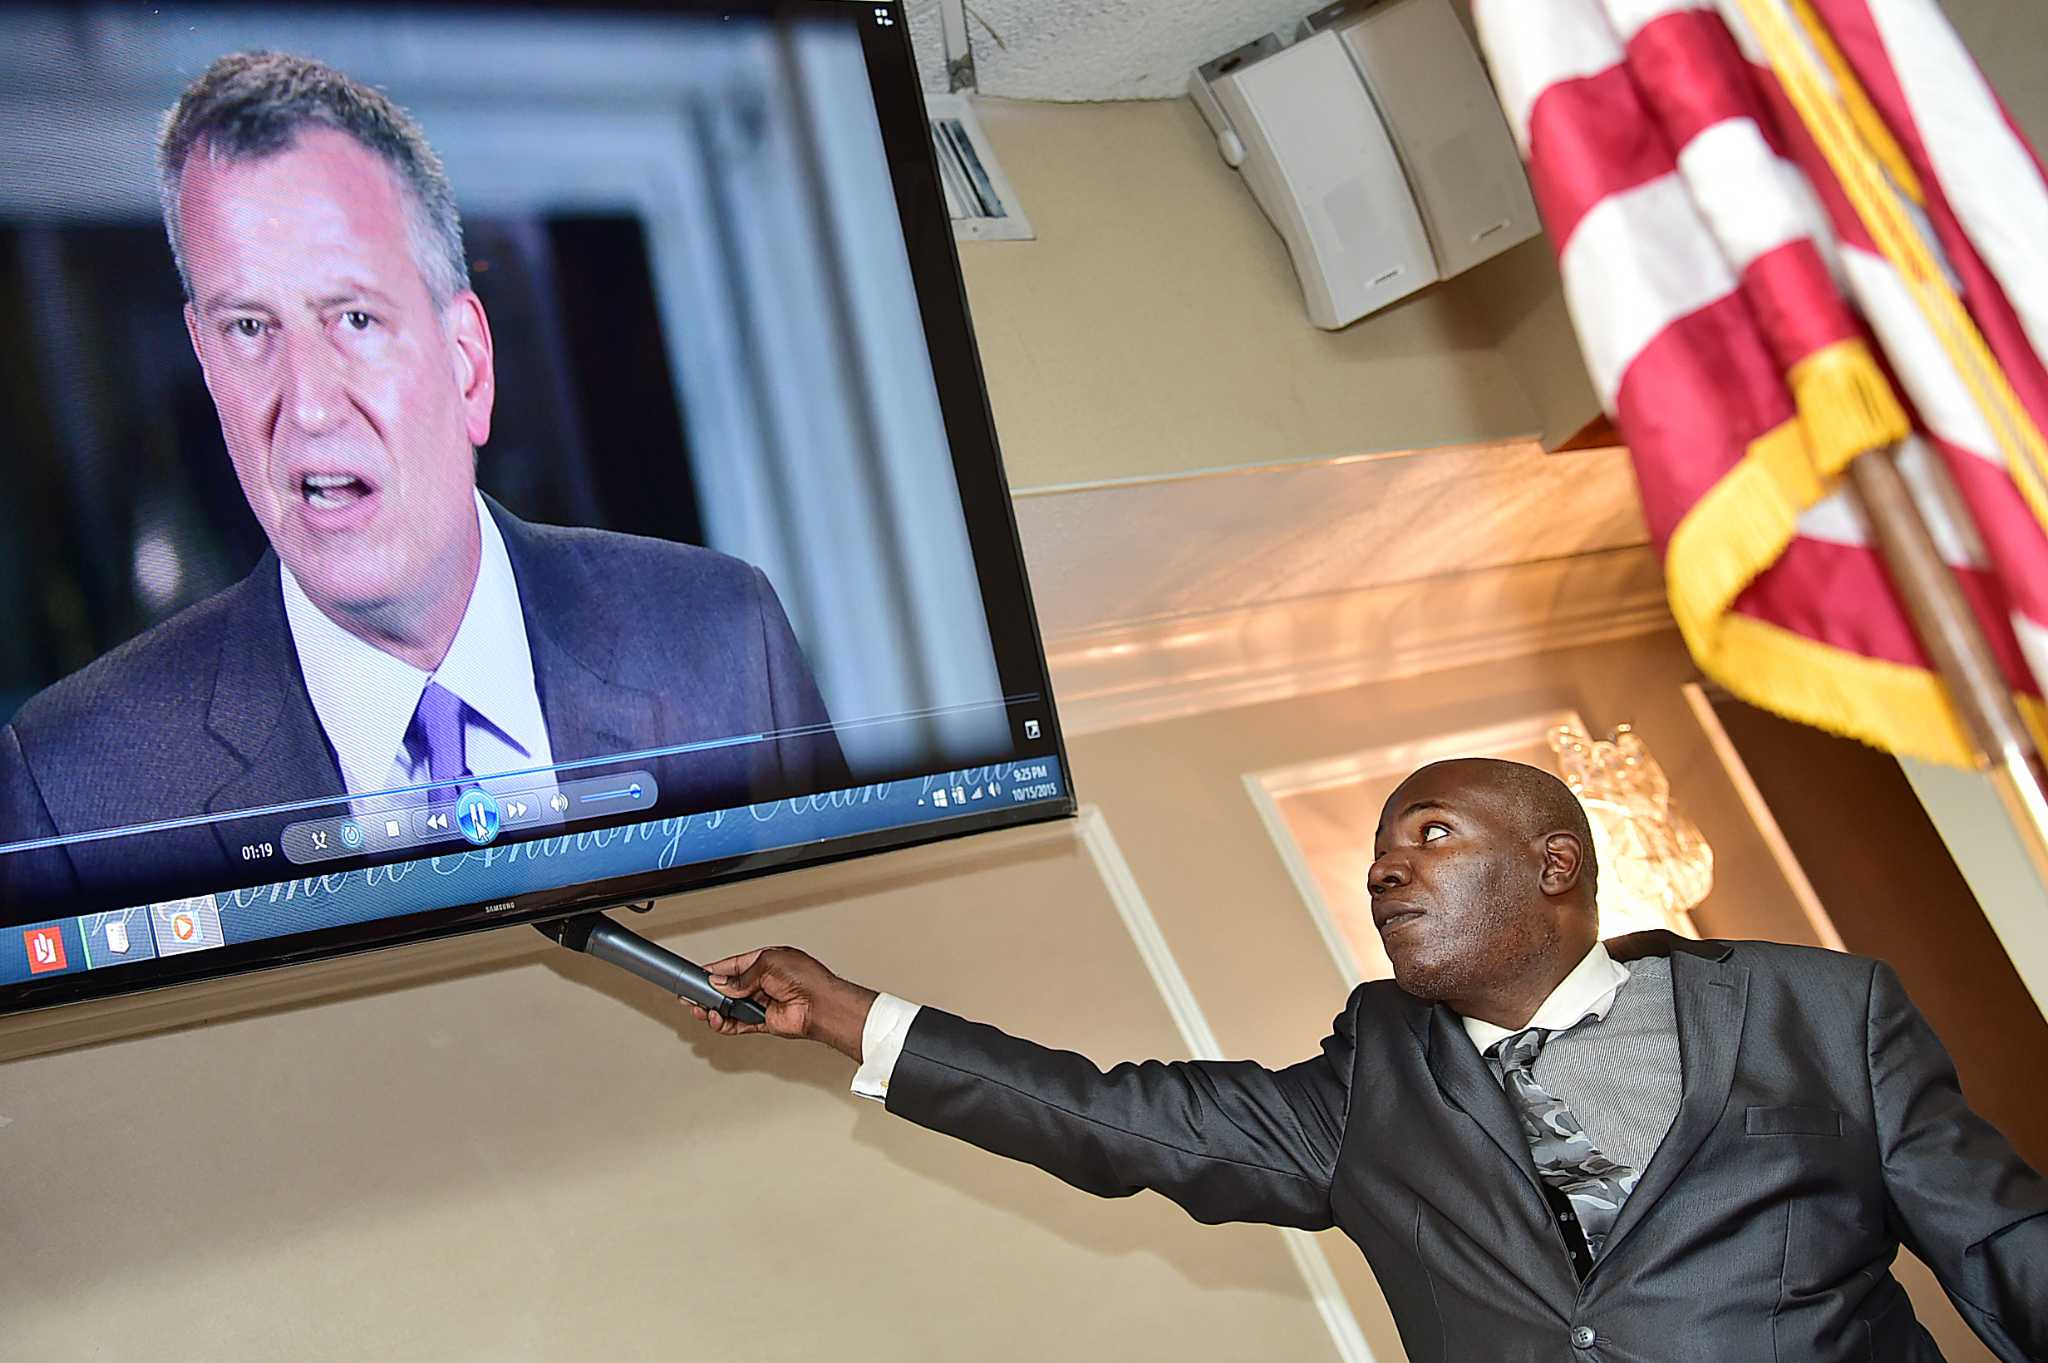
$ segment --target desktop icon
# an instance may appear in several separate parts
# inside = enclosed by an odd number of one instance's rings
[[[217,901],[211,894],[186,899],[160,902],[148,907],[159,955],[165,956],[210,949],[226,945]]]
[[[89,969],[149,959],[156,955],[155,940],[146,921],[147,910],[143,908],[129,908],[84,915],[77,920],[80,943],[84,952],[84,966]]]
[[[61,926],[47,926],[24,931],[22,936],[31,975],[63,970],[68,966]]]
[[[481,846],[493,840],[499,831],[500,809],[494,798],[482,790],[470,790],[461,797],[457,804],[455,814],[457,825],[465,838],[473,844]]]

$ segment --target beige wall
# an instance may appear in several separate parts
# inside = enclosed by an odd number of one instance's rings
[[[2044,64],[2048,64],[2048,7],[2035,0],[1941,0],[1941,5],[1985,73],[2037,150],[2048,149],[2048,79],[2044,79]]]
[[[1530,399],[1537,423],[1536,433],[1546,449],[1552,449],[1603,416],[1600,400],[1585,369],[1578,340],[1560,284],[1548,235],[1516,249],[1526,255],[1513,277],[1515,308],[1500,314],[1504,327],[1498,347]]]
[[[1216,146],[1194,105],[1184,100],[1070,107],[982,100],[975,107],[1039,237],[1033,242],[962,243],[962,262],[1011,486],[1028,488],[1391,449],[1410,449],[1529,435],[1542,423],[1497,340],[1509,320],[1493,300],[1531,292],[1525,277],[1556,279],[1545,255],[1523,248],[1337,333],[1310,324],[1284,247]]]

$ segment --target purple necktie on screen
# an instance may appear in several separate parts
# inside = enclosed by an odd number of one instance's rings
[[[455,801],[461,792],[459,784],[441,784],[469,778],[465,753],[464,718],[465,705],[457,696],[437,683],[429,682],[418,701],[405,739],[416,760],[424,758],[434,787],[429,793],[429,802],[437,804]]]

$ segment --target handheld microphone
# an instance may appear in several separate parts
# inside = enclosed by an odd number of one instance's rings
[[[660,987],[674,995],[739,1022],[766,1025],[765,1010],[752,999],[733,999],[714,988],[704,968],[643,938],[600,913],[588,913],[533,925],[545,936],[571,950],[583,952],[621,968]]]

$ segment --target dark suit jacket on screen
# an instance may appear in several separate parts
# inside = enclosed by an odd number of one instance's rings
[[[918,1013],[887,1089],[890,1111],[1039,1167],[1103,1197],[1156,1189],[1205,1222],[1252,1221],[1315,1229],[1337,1226],[1363,1249],[1389,1301],[1412,1363],[1923,1363],[1940,1357],[1888,1267],[1901,1240],[1934,1269],[1969,1324],[2007,1361],[2048,1359],[2048,1187],[1964,1101],[1946,1053],[1886,965],[1858,957],[1754,942],[1696,942],[1648,932],[1609,945],[1617,957],[1670,956],[1683,1078],[1681,1107],[1582,1287],[1576,1279],[1510,1104],[1454,1014],[1378,981],[1357,989],[1316,1059],[1276,1072],[1248,1063],[1143,1063],[1109,1070],[929,1008]],[[1591,1348],[1573,1348],[1578,1327],[1596,1332]]]
[[[808,726],[804,734],[698,752],[651,764],[664,797],[711,809],[851,783],[823,701],[773,589],[757,568],[709,550],[617,533],[527,524],[491,503],[517,582],[543,716],[556,762]],[[0,843],[344,795],[343,777],[305,689],[285,615],[277,561],[268,553],[244,581],[164,622],[33,698],[0,734]],[[18,921],[67,913],[76,892],[137,904],[155,896],[168,872],[218,884],[225,873],[247,874],[243,844],[275,835],[288,818],[207,823],[202,816],[192,828],[0,857],[0,912]],[[287,816],[304,819],[339,812],[332,808]]]

